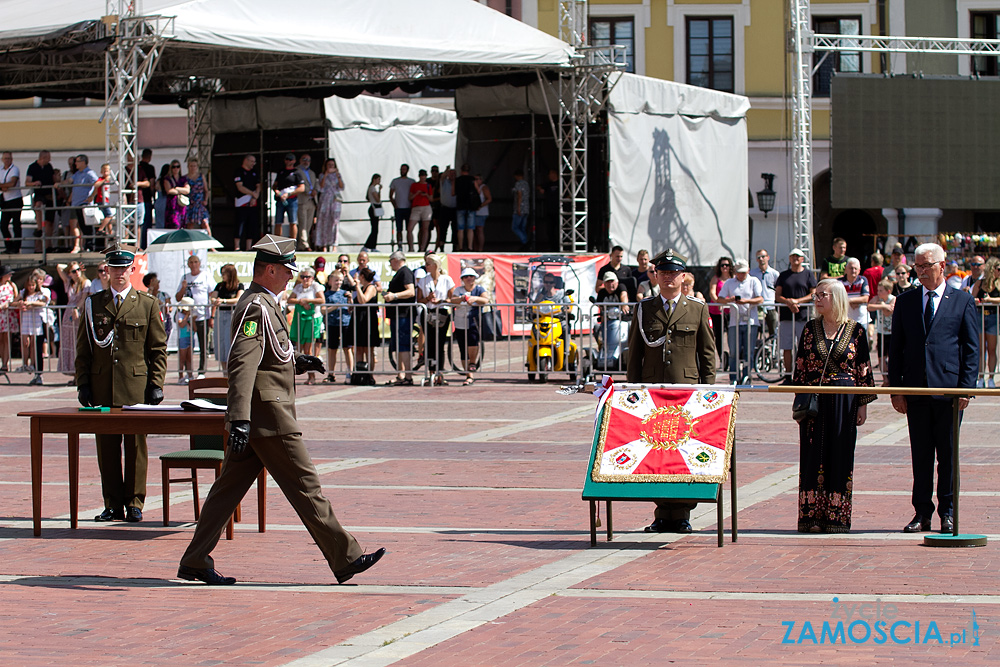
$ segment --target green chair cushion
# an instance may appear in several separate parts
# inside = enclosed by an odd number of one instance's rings
[[[178,451],[165,454],[158,456],[162,460],[179,460],[188,459],[208,461],[222,461],[224,457],[224,452],[220,450],[214,450],[193,449],[195,450]]]

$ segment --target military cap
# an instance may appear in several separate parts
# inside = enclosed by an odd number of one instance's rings
[[[664,271],[687,271],[687,258],[672,249],[667,249],[652,258],[651,262],[657,270]]]
[[[251,248],[256,251],[255,261],[267,263],[281,264],[294,271],[298,271],[295,254],[296,248],[296,241],[290,238],[267,234]]]
[[[111,267],[127,267],[132,265],[135,257],[135,249],[130,247],[123,247],[118,245],[114,245],[105,252],[105,257],[107,265]]]

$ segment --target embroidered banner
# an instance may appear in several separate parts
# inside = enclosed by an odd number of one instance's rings
[[[598,482],[725,482],[728,476],[736,416],[737,392],[720,389],[696,390],[676,390],[655,388],[633,389],[613,387],[613,392],[604,403],[599,429],[598,448],[591,474],[592,480]]]

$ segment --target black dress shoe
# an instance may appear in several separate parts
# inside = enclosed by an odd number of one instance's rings
[[[669,520],[656,518],[649,526],[644,527],[644,532],[654,532],[659,533],[668,532],[672,532],[673,528],[673,522]]]
[[[676,521],[675,522],[675,526],[673,532],[685,534],[693,532],[693,529],[689,521],[685,519],[681,519]]]
[[[233,577],[225,577],[212,568],[199,569],[181,565],[178,570],[177,578],[190,581],[201,581],[208,585],[233,585],[237,580]]]
[[[142,521],[142,513],[141,509],[133,507],[127,507],[125,515],[125,521],[134,523]]]
[[[954,524],[952,516],[942,516],[941,519],[941,533],[954,533]]]
[[[913,533],[931,530],[931,520],[920,516],[921,515],[915,515],[909,524],[906,525],[903,529],[903,533]]]
[[[351,579],[354,575],[365,571],[374,565],[386,554],[386,548],[379,548],[378,550],[370,554],[363,555],[344,568],[334,573],[338,583],[343,583]]]
[[[113,509],[111,508],[106,508],[100,515],[96,516],[94,520],[97,522],[102,522],[121,521],[125,520],[125,513],[121,507]]]

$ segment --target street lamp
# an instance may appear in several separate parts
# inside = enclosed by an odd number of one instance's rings
[[[776,194],[772,187],[775,175],[770,173],[764,173],[760,175],[765,181],[765,186],[763,190],[757,192],[758,209],[764,213],[765,219],[768,213],[774,209]]]

